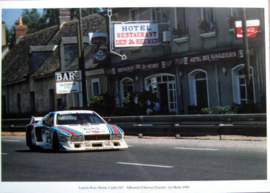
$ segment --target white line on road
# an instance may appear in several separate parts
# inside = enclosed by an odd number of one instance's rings
[[[168,168],[173,168],[173,166],[158,165],[147,164],[135,163],[121,162],[116,162],[117,164],[128,165],[140,166],[153,167]]]
[[[8,155],[8,153],[2,153],[2,155]]]
[[[23,140],[1,140],[4,142],[21,142]]]
[[[173,148],[175,149],[188,150],[194,150],[207,151],[217,151],[220,149],[213,149],[205,148],[207,149],[199,148],[186,148],[178,147]]]

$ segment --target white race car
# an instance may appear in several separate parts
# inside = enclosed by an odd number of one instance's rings
[[[26,127],[26,141],[27,145],[31,150],[46,149],[51,149],[55,151],[73,151],[96,150],[123,149],[129,148],[124,139],[124,134],[123,130],[119,127],[115,125],[109,124],[95,112],[86,110],[75,110],[73,111],[57,111],[48,113],[45,117],[32,117],[31,122]]]

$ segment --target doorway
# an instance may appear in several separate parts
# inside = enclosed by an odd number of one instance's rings
[[[146,86],[146,90],[148,90],[155,94],[157,99],[160,104],[160,109],[162,114],[174,113],[177,111],[176,92],[175,80],[175,76],[171,74],[157,74],[146,78],[145,81]]]

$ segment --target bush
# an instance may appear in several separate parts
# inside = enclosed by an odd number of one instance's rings
[[[236,114],[238,109],[235,107],[227,106],[221,107],[223,106],[218,106],[214,107],[202,108],[201,111],[203,114]]]

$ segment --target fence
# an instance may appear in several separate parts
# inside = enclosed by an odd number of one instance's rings
[[[124,131],[126,135],[153,136],[194,136],[217,135],[235,135],[258,136],[266,136],[266,114],[236,114],[220,115],[167,115],[161,116],[157,115],[153,116],[127,116],[105,117],[103,118],[108,122],[120,126]],[[2,131],[8,131],[12,132],[21,131],[25,131],[25,125],[30,122],[30,117],[25,119],[2,119]]]
[[[122,128],[125,132],[125,134],[132,135],[139,135],[162,136],[174,136],[178,135],[185,136],[192,136],[215,135],[235,135],[258,136],[266,136],[266,114],[224,114],[220,115],[182,115],[160,116],[139,116],[117,117],[104,117],[110,123],[116,124]]]

